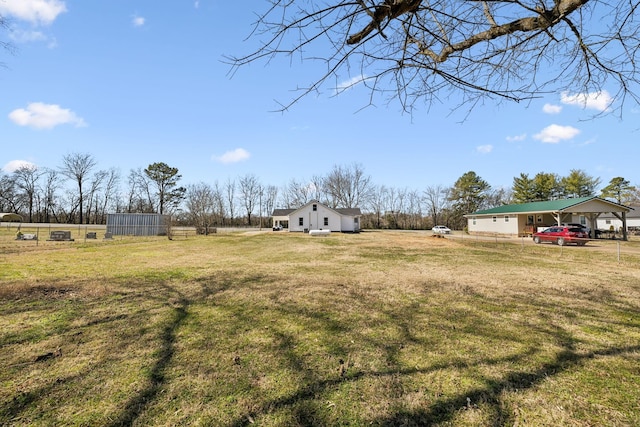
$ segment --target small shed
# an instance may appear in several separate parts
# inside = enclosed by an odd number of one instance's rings
[[[18,214],[14,213],[0,213],[0,222],[22,222],[23,220],[22,216]]]
[[[626,216],[633,208],[621,204],[597,197],[574,198],[506,205],[486,210],[482,210],[466,215],[469,234],[494,234],[519,236],[530,235],[536,232],[539,227],[545,227],[567,223],[580,223],[592,229],[597,228],[597,220],[601,214],[609,213],[623,224],[623,239],[627,241],[626,224]]]

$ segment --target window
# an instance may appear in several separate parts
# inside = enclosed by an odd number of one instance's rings
[[[359,218],[355,217],[357,218],[354,218],[354,223],[356,226],[359,222]]]
[[[497,217],[495,216],[493,216],[492,219],[493,222],[497,222]]]
[[[304,224],[304,219],[303,217],[299,217],[299,226],[303,226]]]
[[[329,224],[329,219],[328,217],[324,217],[324,226],[328,226]]]
[[[586,217],[584,216],[580,216],[579,219],[580,219],[580,223],[581,225],[585,225],[586,227]]]
[[[606,219],[608,220],[605,220],[606,225],[607,224],[611,224],[611,220],[610,219]]]
[[[473,217],[472,220],[472,224],[475,225],[476,225],[476,217]]]
[[[313,211],[317,211],[317,205],[315,204],[313,204],[312,209]]]
[[[542,223],[542,215],[538,215],[537,217],[537,221],[538,223]]]
[[[534,223],[534,216],[532,215],[528,215],[527,220],[527,225],[533,225]]]
[[[507,222],[509,222],[509,216],[505,215],[504,217],[504,221]]]

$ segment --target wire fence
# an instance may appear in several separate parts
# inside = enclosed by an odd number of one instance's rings
[[[134,230],[128,234],[118,235],[108,233],[105,225],[38,224],[10,223],[2,222],[0,226],[0,240],[4,247],[25,247],[54,244],[64,242],[84,243],[117,241],[129,239],[191,239],[197,236],[210,236],[227,233],[271,231],[271,229],[250,227],[209,228],[206,233],[193,227],[180,227],[172,226],[153,236],[142,236]],[[422,234],[426,237],[442,237],[451,241],[467,245],[473,245],[490,248],[498,248],[507,252],[513,251],[528,252],[535,256],[542,255],[568,258],[578,256],[583,259],[603,260],[619,262],[631,261],[640,263],[640,236],[632,236],[626,241],[616,238],[583,239],[584,246],[572,244],[560,245],[547,242],[536,244],[531,237],[510,237],[502,235],[471,235],[458,231],[441,236],[435,235],[430,231],[409,231],[409,232]]]
[[[201,235],[206,236],[243,231],[250,231],[271,230],[270,228],[236,227],[227,227],[223,228],[209,227],[205,229],[199,229],[195,227],[173,226],[169,225],[160,227],[155,227],[150,234],[148,226],[144,225],[139,226],[129,225],[125,228],[108,229],[106,225],[80,224],[53,224],[43,223],[35,224],[29,223],[1,222],[0,227],[0,239],[6,243],[13,240],[22,245],[40,245],[58,242],[91,242],[145,238],[150,239],[186,239]]]
[[[544,253],[554,256],[567,257],[581,254],[582,258],[622,262],[623,261],[640,261],[640,236],[629,236],[626,241],[614,236],[608,238],[588,239],[574,239],[575,241],[559,244],[554,241],[536,243],[532,237],[512,237],[501,235],[471,235],[461,232],[456,232],[446,235],[446,238],[466,244],[490,247],[498,247],[510,250],[528,251],[533,254]]]

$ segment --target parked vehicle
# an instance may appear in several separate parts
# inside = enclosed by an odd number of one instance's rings
[[[273,231],[281,231],[283,229],[282,225],[276,225],[272,227]]]
[[[592,230],[588,227],[582,224],[578,223],[565,223],[567,224],[562,224],[562,226],[577,228],[580,228],[590,236],[590,231]]]
[[[442,225],[437,225],[432,228],[432,232],[435,234],[450,234],[452,230],[447,227]]]
[[[534,243],[548,242],[555,243],[561,246],[568,244],[575,244],[580,246],[584,246],[588,240],[589,236],[582,228],[578,227],[556,226],[552,226],[540,232],[535,233],[533,236]]]

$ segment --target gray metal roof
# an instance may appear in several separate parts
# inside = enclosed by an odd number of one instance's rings
[[[294,212],[310,204],[315,203],[320,204],[342,215],[349,216],[361,216],[362,214],[360,208],[332,208],[318,201],[314,200],[296,209],[274,209],[271,217],[284,216],[288,216]]]

